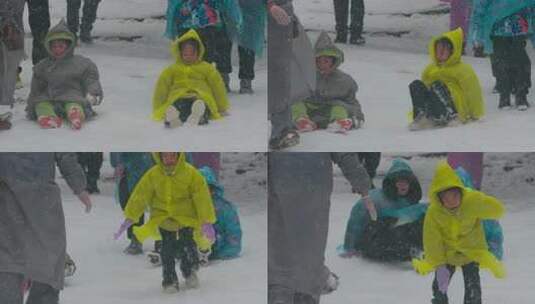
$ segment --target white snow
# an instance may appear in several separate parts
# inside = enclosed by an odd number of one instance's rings
[[[359,86],[357,97],[361,104],[366,120],[364,128],[352,131],[346,135],[334,134],[321,130],[302,134],[301,143],[290,151],[350,151],[354,150],[375,151],[496,151],[531,151],[535,143],[532,135],[535,130],[533,119],[533,109],[521,113],[515,110],[501,111],[497,110],[498,96],[491,93],[494,83],[488,58],[464,57],[465,62],[471,64],[479,78],[484,94],[487,115],[480,121],[449,128],[412,132],[408,130],[408,112],[412,109],[408,86],[414,79],[419,79],[422,71],[428,63],[427,44],[430,38],[448,30],[449,26],[449,14],[429,15],[410,13],[447,8],[447,4],[437,0],[377,0],[365,1],[366,11],[364,26],[366,46],[337,45],[345,52],[345,61],[340,68],[354,77]],[[312,0],[310,1],[294,1],[296,13],[309,31],[309,36],[314,44],[320,30],[328,30],[334,40],[334,8],[331,0]],[[395,33],[400,32],[409,32],[398,38],[384,33]],[[531,58],[535,58],[533,49],[529,43],[527,49]],[[527,97],[532,103],[535,95],[531,94]]]
[[[114,242],[112,236],[119,226],[123,218],[121,208],[115,201],[113,175],[113,171],[108,162],[105,162],[100,183],[102,194],[91,196],[94,206],[90,214],[83,213],[82,205],[72,193],[63,179],[58,179],[61,187],[66,218],[68,251],[77,264],[77,273],[66,281],[66,286],[61,295],[61,304],[77,303],[81,304],[100,303],[132,304],[165,303],[265,303],[267,288],[267,238],[266,177],[267,157],[262,153],[224,153],[222,157],[221,181],[225,188],[226,193],[225,197],[236,204],[238,208],[243,232],[242,247],[242,256],[234,260],[220,261],[199,270],[200,290],[184,290],[172,295],[161,292],[161,268],[151,267],[146,256],[126,256],[122,251],[128,244],[126,237]],[[146,241],[143,248],[147,251],[152,249],[152,242]],[[177,264],[177,271],[182,287],[184,282]],[[235,173],[238,168],[246,171],[241,174]]]
[[[486,153],[484,163],[485,165],[482,190],[501,199],[506,205],[507,213],[500,221],[504,230],[505,264],[508,274],[504,280],[496,279],[488,271],[480,271],[483,303],[492,304],[502,304],[506,303],[527,304],[532,302],[531,296],[535,287],[535,276],[532,259],[535,255],[535,247],[532,240],[535,227],[535,200],[533,196],[535,185],[532,180],[535,175],[535,159],[533,153]],[[433,275],[421,276],[412,270],[409,263],[395,264],[381,264],[357,258],[345,259],[337,256],[336,246],[342,243],[348,218],[352,207],[357,199],[338,169],[335,176],[335,189],[332,197],[329,238],[326,253],[326,265],[341,277],[339,290],[322,298],[322,303],[373,303],[377,304],[396,303],[430,303],[431,295],[431,286]],[[379,186],[394,157],[399,156],[410,157],[409,163],[421,182],[425,196],[434,173],[435,164],[445,156],[424,157],[411,154],[388,153],[382,158],[375,184]],[[449,290],[450,303],[462,303],[464,291],[462,272],[458,269],[453,278]],[[514,170],[504,171],[504,167],[514,165],[518,166]]]
[[[155,83],[161,71],[173,62],[168,49],[169,41],[163,35],[166,20],[159,18],[165,14],[167,0],[115,0],[101,2],[93,35],[98,37],[94,45],[83,45],[75,51],[92,59],[98,66],[104,91],[104,103],[95,109],[99,114],[96,119],[87,122],[79,132],[73,131],[67,126],[54,130],[43,130],[34,122],[26,119],[24,110],[25,104],[17,103],[14,109],[13,128],[8,132],[1,132],[0,137],[2,143],[1,150],[18,151],[66,150],[73,151],[109,150],[116,151],[163,150],[204,151],[262,151],[266,149],[268,123],[266,119],[267,105],[267,72],[265,56],[258,59],[255,70],[257,75],[253,83],[254,95],[238,95],[237,56],[233,56],[234,72],[231,76],[231,87],[233,91],[229,97],[231,103],[230,116],[218,121],[212,122],[206,126],[186,127],[171,130],[163,128],[163,123],[152,121],[150,117],[152,109],[152,96]],[[53,26],[66,15],[66,0],[49,0]],[[27,60],[22,63],[23,71],[22,75],[25,88],[16,92],[17,98],[27,98],[31,79],[31,60]],[[26,38],[27,53],[31,54],[31,37]],[[131,43],[117,38],[140,37]],[[29,33],[29,27],[26,22],[25,28]]]

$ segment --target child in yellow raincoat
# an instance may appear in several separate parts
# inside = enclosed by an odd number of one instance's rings
[[[477,76],[471,66],[462,61],[463,30],[458,28],[433,39],[429,44],[429,51],[431,63],[424,69],[420,80],[413,81],[409,87],[413,106],[412,117],[412,122],[409,128],[414,130],[447,125],[454,121],[466,123],[472,120],[479,120],[485,113],[481,87]]]
[[[134,234],[141,243],[149,237],[162,240],[161,256],[163,272],[163,279],[162,286],[165,292],[176,292],[179,288],[178,280],[175,268],[175,258],[180,258],[180,269],[186,281],[186,286],[190,288],[198,288],[198,281],[196,273],[199,267],[199,259],[208,257],[210,253],[210,248],[215,238],[215,233],[212,225],[216,220],[216,216],[208,186],[204,178],[200,172],[186,162],[186,157],[184,153],[168,153],[162,152],[153,154],[156,164],[146,172],[135,188],[127,203],[124,213],[126,219],[115,236],[116,240],[130,225],[136,222],[148,207],[150,218],[143,226],[134,228]]]
[[[429,192],[430,206],[425,216],[423,237],[424,247],[424,260],[413,259],[413,265],[417,272],[423,275],[435,270],[435,277],[432,287],[434,304],[448,303],[447,291],[450,280],[457,266],[462,268],[465,286],[464,304],[481,303],[481,290],[479,272],[479,268],[488,268],[496,278],[503,278],[505,274],[504,265],[489,251],[485,236],[482,220],[499,218],[506,212],[503,204],[497,199],[481,192],[464,187],[462,182],[456,173],[444,160],[438,164]]]
[[[176,61],[162,72],[157,82],[153,98],[153,119],[159,121],[164,120],[165,126],[171,128],[180,126],[185,122],[191,125],[207,124],[209,119],[219,119],[223,116],[228,115],[229,104],[224,83],[220,74],[213,65],[203,60],[205,53],[205,47],[195,30],[190,30],[171,44],[171,51]]]

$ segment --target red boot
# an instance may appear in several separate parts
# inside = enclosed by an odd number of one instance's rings
[[[296,126],[298,131],[301,132],[308,132],[313,131],[317,129],[317,127],[316,123],[315,123],[307,117],[302,117],[296,120]]]
[[[78,108],[74,107],[73,109],[72,107],[68,114],[68,118],[71,125],[71,128],[75,130],[79,130],[82,126],[83,115],[82,114],[81,110]]]
[[[345,118],[347,119],[339,119],[329,124],[327,130],[336,133],[345,133],[351,129],[353,125],[352,121],[353,120]]]
[[[56,116],[41,116],[38,118],[38,122],[41,127],[41,128],[46,129],[60,128],[62,124],[62,119]]]

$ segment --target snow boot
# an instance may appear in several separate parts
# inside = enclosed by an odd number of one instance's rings
[[[524,111],[528,109],[529,108],[529,104],[527,100],[527,96],[524,94],[518,94],[516,95],[515,96],[515,104],[517,108],[517,110],[522,111]]]
[[[298,133],[294,130],[289,130],[287,129],[283,131],[279,137],[272,137],[269,142],[269,145],[270,149],[275,150],[280,150],[294,146],[298,144],[299,144],[299,137]]]
[[[343,134],[347,133],[347,131],[351,130],[353,124],[351,119],[345,118],[347,119],[339,119],[331,123],[327,126],[327,131],[335,133],[339,133]]]
[[[211,254],[211,250],[209,249],[208,249],[204,251],[199,249],[198,252],[199,265],[202,267],[204,267],[208,266],[209,262],[209,258]]]
[[[64,269],[64,277],[70,277],[74,275],[77,269],[75,263],[72,259],[69,254],[66,254],[65,264]]]
[[[349,43],[355,45],[364,45],[366,43],[365,38],[360,35],[354,34],[352,34],[350,38],[350,39]]]
[[[80,33],[80,34],[79,38],[82,43],[91,44],[94,42],[92,36],[91,38],[91,33],[88,31],[82,30]]]
[[[72,129],[74,130],[78,130],[81,129],[82,125],[83,114],[82,113],[80,109],[74,107],[73,109],[72,107],[67,115],[69,121]]]
[[[252,80],[248,79],[241,79],[240,82],[240,88],[239,93],[242,94],[253,94],[254,92],[252,88]]]
[[[143,247],[141,243],[139,242],[135,236],[133,236],[131,240],[131,243],[127,246],[123,252],[126,254],[131,255],[139,255],[143,253]]]
[[[182,122],[179,117],[180,117],[180,112],[174,107],[176,106],[170,105],[165,112],[164,125],[167,128],[174,128],[178,127],[182,125]]]
[[[190,289],[197,289],[199,286],[199,281],[195,270],[190,274],[190,276],[186,277],[185,280],[186,287]]]
[[[308,132],[316,130],[318,128],[316,123],[311,120],[307,117],[301,117],[296,120],[296,125],[298,132]]]
[[[41,128],[46,129],[60,128],[62,124],[62,121],[60,117],[54,116],[41,116],[38,118],[38,122],[41,127]]]
[[[337,27],[336,30],[336,31],[335,43],[343,43],[343,44],[347,43],[348,31],[347,27],[343,27],[341,28]]]
[[[152,250],[154,251],[150,251],[147,255],[147,259],[148,258],[150,263],[152,266],[157,267],[161,266],[162,262],[161,261],[161,257],[159,252]]]
[[[507,110],[511,108],[511,105],[510,94],[500,94],[499,101],[498,109],[502,109]]]
[[[191,107],[191,113],[187,119],[186,122],[191,125],[195,125],[193,126],[199,125],[200,122],[205,112],[206,108],[206,106],[204,102],[200,100],[195,100],[197,101],[194,101]]]
[[[177,293],[179,290],[179,283],[177,278],[176,277],[174,278],[164,278],[164,280],[162,282],[162,288],[164,293],[172,294],[173,293]]]

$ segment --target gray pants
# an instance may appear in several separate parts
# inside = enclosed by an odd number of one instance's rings
[[[93,23],[94,23],[97,17],[97,11],[100,0],[84,0],[84,4],[82,10],[82,21],[80,27],[80,18],[79,13],[81,5],[82,0],[67,0],[67,20],[68,26],[71,31],[76,34],[80,28],[82,33],[90,33],[93,27]]]
[[[20,50],[14,51],[8,51],[0,41],[0,105],[10,105],[14,104],[14,93],[16,85],[17,73],[18,66],[24,55],[24,52]]]
[[[22,274],[0,272],[0,303],[19,304],[23,304],[23,295],[21,289],[22,284],[24,279]],[[33,281],[26,304],[59,304],[59,290],[57,290],[48,285]]]
[[[319,304],[319,297],[314,297],[310,295],[297,292],[285,287],[278,285],[270,285],[268,288],[268,304]]]

